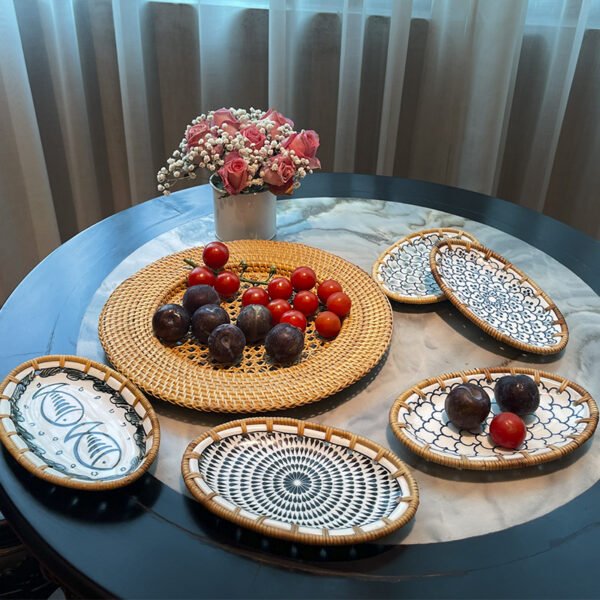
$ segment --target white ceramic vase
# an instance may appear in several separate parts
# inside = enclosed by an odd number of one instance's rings
[[[213,176],[209,179],[213,192],[214,216],[216,236],[220,241],[229,241],[243,239],[259,239],[270,240],[276,236],[276,196],[268,190],[249,194],[228,195],[213,184]]]

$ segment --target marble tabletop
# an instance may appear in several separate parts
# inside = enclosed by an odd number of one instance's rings
[[[365,379],[327,400],[276,414],[330,424],[366,436],[397,453],[410,467],[420,488],[421,504],[412,524],[386,538],[385,542],[418,544],[454,540],[497,531],[537,518],[570,501],[592,486],[600,478],[600,441],[597,437],[565,459],[531,468],[500,472],[465,472],[442,467],[416,457],[395,438],[388,423],[388,412],[396,396],[424,378],[452,371],[491,366],[527,366],[561,374],[585,387],[596,399],[600,398],[600,378],[596,366],[600,357],[600,298],[578,277],[555,260],[525,242],[483,224],[446,213],[407,204],[346,198],[310,198],[278,202],[278,239],[304,243],[335,253],[369,272],[379,254],[398,239],[417,230],[436,227],[459,227],[475,235],[482,243],[500,253],[534,279],[548,293],[564,314],[570,331],[570,342],[560,355],[544,357],[529,355],[493,340],[465,318],[448,302],[422,306],[394,304],[394,331],[390,351],[379,366]],[[125,279],[156,259],[185,248],[201,245],[215,238],[212,216],[206,216],[164,233],[136,250],[118,265],[96,291],[86,311],[77,340],[77,354],[107,363],[97,332],[98,315],[111,292]],[[181,457],[188,442],[206,429],[240,416],[196,412],[156,400],[152,402],[160,419],[162,436],[159,456],[151,471],[157,478],[181,494],[188,494],[180,474]]]

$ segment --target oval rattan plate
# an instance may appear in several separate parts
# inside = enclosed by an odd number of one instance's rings
[[[38,477],[58,485],[85,490],[105,490],[123,486],[139,478],[149,467],[157,455],[160,439],[158,420],[150,403],[131,383],[110,368],[90,360],[74,356],[45,356],[24,363],[13,370],[0,385],[0,438],[7,449],[22,466]]]
[[[249,265],[246,275],[253,279],[266,279],[271,265],[276,265],[278,275],[289,276],[297,266],[312,266],[320,281],[329,278],[338,280],[352,300],[352,309],[336,339],[327,341],[317,336],[312,318],[306,331],[304,352],[297,363],[288,367],[277,366],[269,360],[262,345],[247,346],[239,364],[225,367],[212,362],[206,346],[189,337],[177,345],[164,345],[153,335],[151,321],[155,310],[164,303],[180,302],[186,287],[186,258],[201,262],[201,248],[193,248],[163,258],[143,269],[120,285],[113,293],[104,307],[99,320],[99,336],[110,362],[144,391],[160,399],[199,410],[221,412],[261,412],[288,408],[320,400],[343,389],[361,378],[379,362],[389,345],[393,326],[391,306],[376,284],[364,271],[339,257],[315,248],[294,243],[248,240],[228,243],[230,258],[227,268],[238,273],[242,259]],[[240,295],[251,284],[243,284],[235,300],[222,303],[234,323],[241,306]]]
[[[437,242],[444,238],[465,239],[474,242],[478,242],[472,235],[455,228],[438,228],[418,231],[404,237],[385,250],[378,258],[372,269],[372,277],[378,283],[385,294],[390,298],[399,302],[414,304],[427,304],[439,302],[446,299],[445,294],[441,290],[431,272],[429,260],[430,251]]]
[[[390,422],[395,435],[414,452],[426,459],[453,468],[477,470],[496,470],[532,466],[560,458],[568,454],[586,442],[595,431],[598,421],[598,407],[587,391],[578,385],[557,375],[524,368],[489,368],[446,374],[423,381],[405,392],[395,401],[390,412]],[[499,410],[494,398],[495,382],[504,375],[524,374],[532,377],[537,384],[540,394],[540,404],[535,413],[524,418],[527,430],[526,437],[521,449],[511,450],[495,446],[488,434],[490,421]],[[460,430],[449,422],[444,409],[445,399],[453,388],[465,382],[475,383],[483,387],[492,401],[492,410],[479,431]]]
[[[208,509],[224,518],[267,535],[308,544],[338,545],[368,541],[385,535],[405,525],[415,514],[418,504],[418,488],[404,463],[390,451],[369,440],[344,431],[321,425],[285,418],[255,418],[229,422],[207,432],[189,444],[183,457],[182,468],[184,480],[194,497]]]
[[[447,239],[439,242],[431,249],[430,260],[431,271],[444,293],[460,312],[494,338],[527,352],[546,355],[560,352],[568,342],[568,329],[562,313],[538,285],[500,255],[481,245],[468,241]]]

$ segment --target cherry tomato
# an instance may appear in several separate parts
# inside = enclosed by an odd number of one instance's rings
[[[218,269],[224,266],[227,262],[229,258],[229,251],[227,247],[224,243],[215,241],[216,242],[211,242],[205,246],[202,255],[204,263],[209,267],[214,269]]]
[[[314,293],[304,290],[298,292],[295,296],[293,302],[294,309],[300,311],[307,317],[313,315],[317,310],[319,306],[319,302],[317,297]]]
[[[343,292],[335,292],[328,297],[326,304],[328,310],[334,313],[341,318],[344,318],[350,311],[351,305],[351,301],[349,297]]]
[[[245,306],[252,304],[260,304],[266,306],[269,302],[269,296],[265,290],[261,288],[257,287],[250,287],[243,293],[242,298],[242,305]]]
[[[281,299],[288,300],[291,296],[293,292],[293,288],[291,282],[287,278],[281,277],[277,277],[269,282],[268,287],[268,292],[272,300]]]
[[[303,290],[310,290],[316,283],[316,276],[314,271],[309,267],[297,267],[292,274],[290,278],[294,289],[298,291]]]
[[[216,280],[216,276],[209,268],[198,266],[189,271],[187,279],[189,287],[196,285],[203,284],[214,286]]]
[[[329,279],[324,281],[318,286],[317,291],[318,296],[322,303],[325,304],[330,295],[334,293],[343,291],[342,286],[336,281],[332,279]]]
[[[337,336],[341,328],[341,322],[339,317],[335,313],[328,311],[323,311],[318,314],[315,320],[315,326],[319,335],[325,338],[333,338]]]
[[[490,435],[495,444],[507,448],[516,449],[522,444],[526,436],[526,428],[522,419],[516,414],[509,412],[504,412],[495,416],[491,422],[490,427]]]
[[[239,289],[240,285],[239,277],[234,273],[227,271],[223,271],[217,275],[214,287],[221,297],[225,298],[229,298],[235,295]]]
[[[279,323],[287,323],[305,331],[307,324],[306,318],[304,314],[297,310],[290,310],[282,314]]]
[[[278,324],[282,315],[286,312],[291,311],[292,307],[286,300],[280,298],[273,300],[267,304],[267,307],[271,313],[273,325]]]

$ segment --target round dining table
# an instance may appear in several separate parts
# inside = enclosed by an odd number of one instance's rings
[[[200,506],[186,490],[179,469],[182,448],[200,432],[240,416],[202,413],[150,398],[160,420],[162,437],[158,461],[134,483],[111,491],[77,491],[40,480],[20,466],[4,448],[0,452],[0,509],[31,553],[73,594],[85,597],[159,598],[240,597],[248,598],[395,597],[546,597],[596,597],[598,592],[595,570],[600,550],[600,452],[595,437],[572,454],[550,464],[496,473],[462,471],[429,463],[403,447],[388,425],[389,408],[398,395],[428,376],[475,367],[523,365],[559,373],[578,382],[598,399],[600,388],[600,243],[560,222],[504,200],[448,186],[391,177],[319,173],[305,179],[293,197],[278,198],[278,240],[303,242],[337,254],[368,271],[382,251],[401,237],[415,230],[448,225],[463,228],[528,272],[561,308],[571,331],[568,347],[557,356],[527,355],[484,334],[446,302],[424,307],[392,302],[394,327],[390,350],[374,370],[350,388],[320,402],[276,414],[342,426],[390,448],[407,463],[420,488],[421,504],[412,523],[392,535],[372,542],[345,546],[311,546],[270,538],[223,520]],[[204,184],[147,201],[100,221],[63,244],[32,270],[0,309],[0,379],[21,363],[45,355],[82,355],[107,362],[97,338],[97,319],[104,302],[119,283],[160,256],[215,239],[211,189]]]

